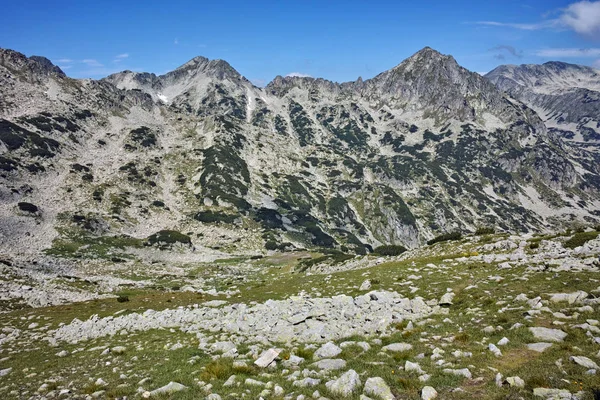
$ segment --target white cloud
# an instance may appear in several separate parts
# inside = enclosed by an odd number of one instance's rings
[[[539,23],[508,23],[493,21],[479,21],[475,24],[481,25],[503,27],[508,27],[523,30],[530,30],[530,31],[543,29],[550,28],[556,26],[556,20],[549,20],[551,21],[546,21]]]
[[[600,59],[596,60],[593,64],[593,67],[600,69]]]
[[[97,60],[93,59],[85,59],[81,61],[89,67],[94,67],[98,68],[99,67],[103,67],[103,64],[99,63]]]
[[[538,50],[534,53],[536,56],[550,58],[591,58],[600,57],[600,48],[554,48],[552,49],[544,49]]]
[[[128,53],[124,53],[116,56],[115,57],[113,60],[113,63],[119,63],[130,56],[129,55]]]
[[[312,77],[311,75],[298,72],[292,72],[288,74],[287,73],[286,77]]]
[[[587,36],[600,37],[600,0],[596,1],[591,1],[586,0],[573,3],[563,9],[555,10],[559,15],[555,18],[533,23],[512,23],[497,21],[479,21],[475,23],[479,25],[502,27],[507,27],[522,30],[532,31],[546,29],[555,29],[559,30],[563,29],[575,31],[576,33]],[[547,14],[555,14],[554,10]]]
[[[66,70],[72,68],[72,65],[58,65],[61,70]]]
[[[178,45],[179,43],[178,39],[176,38],[175,37],[174,44],[174,45]]]
[[[561,24],[571,29],[580,34],[584,35],[593,36],[600,35],[600,1],[582,1],[572,4],[567,7],[559,18]]]
[[[60,59],[56,60],[57,63],[64,64],[68,64],[73,62],[73,60],[69,59]]]

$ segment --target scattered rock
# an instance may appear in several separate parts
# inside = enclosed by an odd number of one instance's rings
[[[506,378],[506,382],[512,387],[522,388],[526,385],[525,384],[524,380],[517,376],[513,376],[515,377],[508,377]]]
[[[352,395],[358,388],[361,384],[359,376],[357,372],[353,370],[349,370],[338,378],[338,379],[327,382],[326,385],[327,389],[333,394],[342,396],[343,397],[348,397]]]
[[[311,365],[321,370],[337,370],[342,369],[346,367],[346,361],[341,359],[323,359]]]
[[[253,363],[259,367],[264,368],[271,364],[277,357],[279,354],[281,350],[272,348],[263,353],[263,354]]]
[[[381,377],[373,377],[367,379],[363,390],[366,395],[370,395],[382,400],[395,400],[395,397],[392,393],[389,387]]]
[[[472,379],[472,374],[468,368],[458,369],[448,369],[448,368],[443,370],[444,373],[450,374],[458,376],[462,376],[468,379]]]
[[[553,343],[539,342],[537,343],[531,343],[527,345],[528,349],[533,351],[540,352],[540,353],[546,350],[553,345],[551,344]]]
[[[171,381],[168,384],[164,386],[147,393],[149,393],[149,397],[151,397],[161,395],[166,395],[185,390],[188,387],[179,383]]]
[[[393,343],[382,347],[383,352],[384,351],[399,352],[405,352],[410,350],[414,347],[410,344],[406,343]]]
[[[574,362],[574,363],[589,369],[600,369],[596,363],[589,358],[584,356],[572,356],[571,355],[570,360]]]
[[[340,348],[332,342],[328,342],[323,345],[315,352],[313,356],[316,360],[320,359],[331,358],[335,357],[341,353],[342,349]]]
[[[422,388],[421,393],[421,399],[424,400],[429,400],[437,398],[438,393],[437,392],[433,387],[429,386],[426,386]]]
[[[529,329],[536,339],[539,339],[544,341],[553,342],[561,342],[565,339],[567,335],[564,331],[557,329],[553,329],[542,327],[530,327]]]
[[[568,390],[562,389],[539,388],[535,388],[533,391],[534,396],[553,400],[568,399],[572,399],[572,395]]]
[[[360,291],[365,291],[369,290],[372,286],[372,285],[371,281],[367,279],[367,280],[364,281],[359,288]]]

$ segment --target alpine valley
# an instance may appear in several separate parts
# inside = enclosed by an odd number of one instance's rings
[[[165,75],[124,71],[99,80],[69,78],[46,58],[0,49],[0,397],[8,399],[107,399],[308,400],[482,399],[486,400],[551,399],[589,400],[600,397],[600,297],[600,70],[555,62],[540,65],[500,66],[485,76],[465,70],[453,58],[426,47],[395,67],[368,80],[340,83],[305,77],[277,77],[263,89],[252,84],[224,61],[197,57]]]

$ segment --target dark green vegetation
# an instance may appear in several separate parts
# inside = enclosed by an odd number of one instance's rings
[[[450,232],[452,233],[447,233],[436,237],[432,239],[427,242],[428,245],[434,245],[432,244],[448,241],[454,241],[462,239],[462,234],[459,232]]]
[[[377,247],[376,247],[373,252],[374,255],[391,256],[397,256],[407,251],[408,250],[404,247],[399,245],[385,245]]]
[[[149,246],[156,246],[162,249],[166,249],[178,244],[186,246],[191,246],[191,241],[190,237],[177,231],[171,230],[162,230],[148,237],[145,244]]]
[[[594,232],[580,232],[576,233],[569,239],[564,243],[564,247],[572,249],[584,245],[585,243],[598,237],[599,233],[598,230]]]

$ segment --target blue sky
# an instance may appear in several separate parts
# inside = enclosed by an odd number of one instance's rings
[[[455,57],[460,64],[473,71],[486,72],[501,64],[541,63],[552,59],[600,67],[600,1],[464,1],[357,1],[239,1],[217,2],[195,1],[63,1],[31,1],[6,2],[2,7],[4,17],[0,29],[0,47],[9,48],[31,55],[42,55],[49,58],[70,76],[98,78],[126,69],[161,74],[174,69],[197,55],[224,59],[246,77],[259,85],[265,85],[277,75],[302,74],[339,81],[355,80],[360,76],[366,79],[394,66],[426,45]]]

